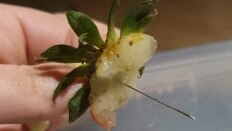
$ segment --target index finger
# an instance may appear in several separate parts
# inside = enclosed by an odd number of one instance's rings
[[[30,64],[34,63],[34,59],[39,56],[41,52],[42,52],[49,47],[56,44],[68,44],[73,46],[77,46],[77,38],[75,34],[70,27],[68,23],[64,14],[51,14],[33,9],[14,6],[0,4],[0,17],[4,18],[0,22],[0,31],[3,35],[0,34],[0,40],[4,39],[3,44],[5,40],[8,45],[13,45],[9,47],[7,45],[4,49],[0,49],[0,57],[12,55],[10,59],[15,58],[15,59],[10,61],[5,58],[0,58],[2,63],[21,63]],[[101,34],[103,37],[106,33],[106,25],[100,22],[95,22],[98,27]]]

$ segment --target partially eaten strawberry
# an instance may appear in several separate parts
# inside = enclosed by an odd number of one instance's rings
[[[140,33],[132,33],[121,39],[116,43],[106,48],[96,63],[96,71],[92,76],[90,82],[91,85],[90,100],[91,113],[94,119],[104,127],[109,128],[115,125],[115,113],[116,109],[120,107],[133,94],[132,90],[122,84],[130,85],[135,88],[138,80],[140,76],[140,68],[144,66],[145,62],[147,62],[152,56],[155,51],[156,47],[156,42],[153,37]]]

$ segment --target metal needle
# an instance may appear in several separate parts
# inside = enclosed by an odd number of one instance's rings
[[[183,115],[195,120],[196,118],[188,113],[181,111],[181,110],[171,106],[163,102],[148,95],[130,86],[126,84],[122,84],[125,86],[143,95],[161,104],[177,112],[182,114]]]

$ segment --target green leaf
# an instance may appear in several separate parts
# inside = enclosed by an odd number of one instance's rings
[[[54,46],[53,46],[49,48],[44,52],[41,54],[41,58],[42,57],[47,61],[57,62],[66,63],[76,63],[83,62],[83,59],[82,61],[81,56],[78,56],[78,49],[74,47],[66,45],[56,45]]]
[[[87,44],[79,43],[78,51],[76,52],[78,52],[77,55],[82,58],[83,61],[87,63],[95,63],[101,54],[101,51],[97,49],[92,45],[91,44]]]
[[[46,61],[58,62],[63,63],[84,63],[82,62],[90,63],[95,62],[100,54],[99,55],[99,51],[92,45],[88,44],[84,45],[80,43],[78,48],[72,47],[73,46],[63,45],[56,45],[51,47],[41,54],[41,57]]]
[[[90,65],[83,65],[81,66],[80,66],[76,68],[69,73],[64,77],[63,78],[58,85],[54,92],[53,97],[53,101],[55,101],[58,95],[65,90],[68,86],[69,85],[77,78],[75,77],[87,77],[91,76],[91,75],[93,72],[92,66]]]
[[[131,10],[129,14],[126,17],[123,22],[121,29],[121,38],[131,33],[137,33],[144,32],[145,28],[150,22],[153,15],[152,16],[151,12],[155,4],[156,0],[145,0],[137,7]]]
[[[70,123],[73,122],[83,114],[88,108],[90,106],[89,99],[90,90],[91,90],[90,84],[85,84],[87,85],[83,85],[83,87],[78,90],[75,94],[70,100],[68,104],[69,112],[69,121]]]
[[[144,66],[139,69],[140,77],[141,77],[145,69],[145,66]]]
[[[98,30],[96,26],[92,20],[86,14],[79,12],[72,11],[68,11],[66,14],[68,21],[70,25],[75,32],[79,37],[83,35],[84,33],[85,37],[83,38],[83,42],[84,41],[88,43],[96,46],[100,48],[106,47],[104,42],[101,38]]]
[[[115,42],[117,38],[116,39],[116,34],[114,28],[115,24],[114,26],[116,11],[117,11],[119,6],[120,0],[113,0],[113,3],[111,7],[108,19],[108,30],[107,37],[106,41],[107,45],[111,44]]]

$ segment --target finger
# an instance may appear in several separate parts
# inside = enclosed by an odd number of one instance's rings
[[[4,65],[0,65],[0,103],[1,107],[0,116],[0,124],[11,124],[26,123],[35,121],[40,120],[49,120],[67,112],[67,104],[69,99],[75,92],[75,91],[80,88],[76,86],[84,80],[79,79],[72,84],[67,91],[60,95],[57,99],[55,103],[52,100],[53,93],[55,88],[58,84],[60,80],[63,76],[65,74],[72,69],[72,68],[67,65],[62,64],[50,63],[46,63],[48,64],[43,64],[35,66],[26,66]]]
[[[6,124],[4,125],[0,125],[0,131],[25,131],[23,130],[22,129],[22,125],[20,124]]]
[[[54,131],[61,127],[62,127],[67,124],[68,124],[68,114],[64,114],[66,115],[58,116],[57,116],[50,120],[49,126],[47,130],[48,131]]]
[[[77,42],[77,38],[75,34],[70,27],[68,23],[64,14],[56,15],[32,9],[8,5],[0,4],[0,41],[1,41],[0,45],[4,45],[6,48],[0,48],[0,62],[3,63],[24,64],[28,63],[30,64],[35,62],[34,59],[40,55],[40,53],[44,51],[49,47],[56,44],[67,44],[71,45],[76,46]],[[104,38],[106,34],[106,25],[100,22],[96,22],[96,24],[99,28],[101,34]],[[10,58],[7,56],[11,56]]]

